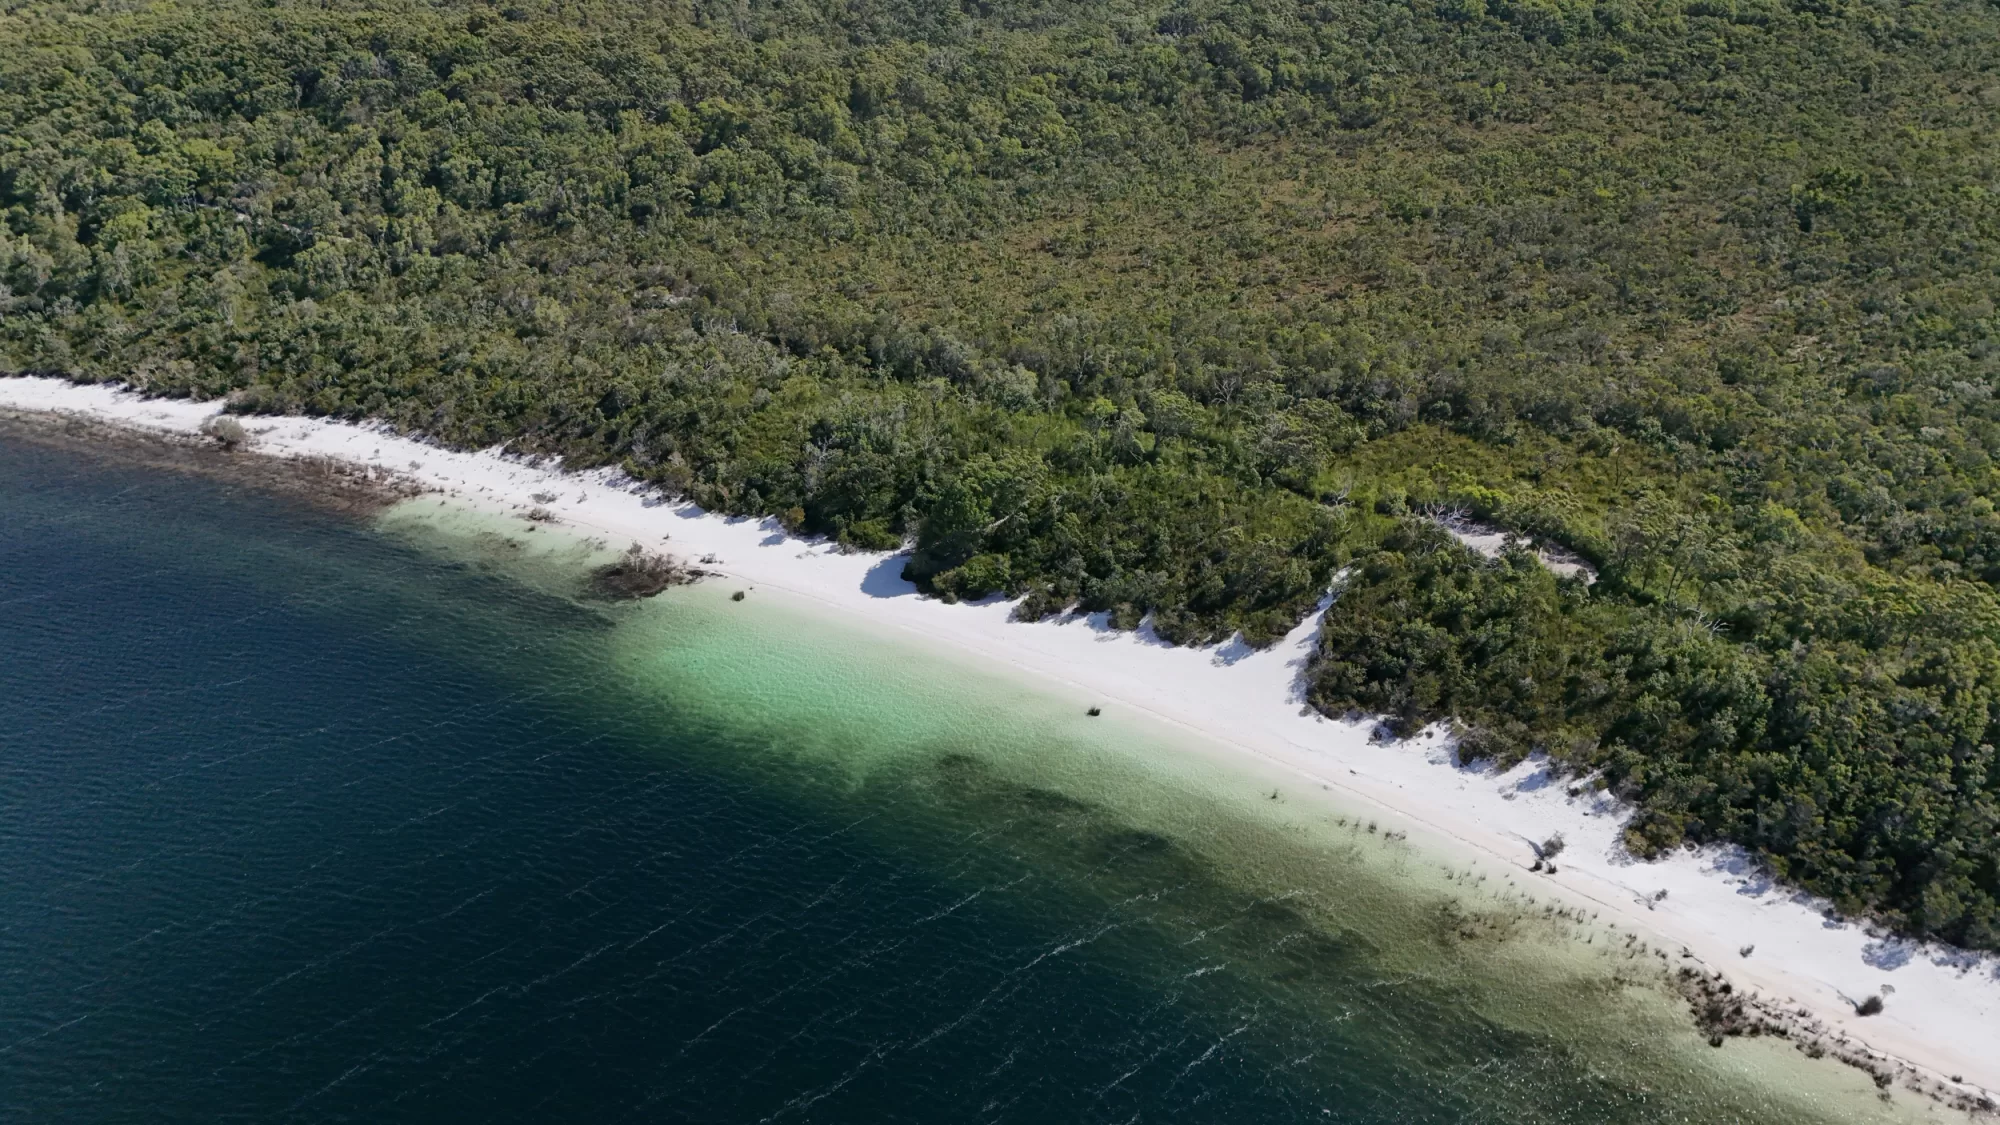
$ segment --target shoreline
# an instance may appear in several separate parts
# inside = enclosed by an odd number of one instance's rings
[[[328,457],[275,457],[258,450],[227,449],[197,434],[147,428],[77,413],[52,412],[10,407],[0,395],[0,436],[46,447],[75,451],[133,467],[177,472],[258,488],[346,516],[368,516],[425,491],[416,482]]]
[[[1009,621],[1011,603],[997,598],[957,606],[922,597],[900,577],[903,555],[847,553],[784,533],[774,521],[714,516],[623,482],[615,472],[573,473],[485,452],[457,453],[361,425],[312,418],[244,416],[255,445],[225,454],[198,434],[220,404],[141,397],[109,387],[36,377],[0,377],[0,434],[34,427],[34,418],[59,418],[57,444],[98,447],[105,436],[144,434],[142,464],[223,475],[264,460],[306,469],[261,475],[287,493],[360,487],[372,508],[426,492],[494,512],[566,525],[618,547],[631,542],[749,590],[771,589],[1030,673],[1116,708],[1167,722],[1222,752],[1248,754],[1299,778],[1372,805],[1456,850],[1520,868],[1517,878],[1674,951],[1692,1008],[1727,1017],[1743,1033],[1782,1034],[1809,1055],[1819,1051],[1955,1108],[1992,1113],[2000,1093],[2000,958],[1878,936],[1863,924],[1833,919],[1823,903],[1773,883],[1740,849],[1711,848],[1644,863],[1625,854],[1619,841],[1625,810],[1605,795],[1570,787],[1534,759],[1503,773],[1456,765],[1448,741],[1435,729],[1398,744],[1373,741],[1370,722],[1331,721],[1305,707],[1297,678],[1317,639],[1317,611],[1269,650],[1255,651],[1237,640],[1201,650],[1169,646],[1150,632],[1115,633],[1098,614],[1026,624]],[[1568,842],[1553,874],[1537,870],[1536,843],[1559,831]],[[1887,1004],[1879,1015],[1859,1017],[1853,1005],[1878,994]]]

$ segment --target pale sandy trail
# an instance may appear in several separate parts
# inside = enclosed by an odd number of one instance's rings
[[[631,541],[691,560],[715,556],[708,568],[755,587],[797,597],[1064,685],[1106,706],[1144,712],[1195,736],[1184,741],[1215,754],[1252,754],[1319,786],[1370,802],[1407,822],[1419,837],[1452,852],[1519,866],[1523,884],[1598,912],[1600,920],[1651,935],[1664,948],[1682,948],[1738,982],[1936,1077],[2000,1092],[2000,959],[1873,937],[1861,926],[1828,920],[1824,905],[1770,883],[1736,850],[1683,852],[1656,863],[1635,862],[1618,844],[1625,810],[1597,793],[1570,796],[1567,785],[1532,761],[1503,774],[1457,768],[1438,733],[1388,745],[1370,741],[1370,725],[1327,721],[1301,706],[1297,680],[1318,629],[1317,613],[1270,650],[1253,651],[1237,642],[1200,650],[1168,646],[1149,633],[1111,633],[1099,619],[1073,618],[1036,624],[1010,623],[1008,604],[948,605],[918,596],[900,577],[901,557],[847,553],[787,536],[774,523],[723,519],[633,488],[604,473],[571,474],[486,452],[454,453],[363,426],[306,418],[245,418],[261,452],[282,456],[325,456],[390,470],[470,505],[504,513],[542,506],[564,523],[621,547]],[[190,435],[216,411],[215,404],[145,399],[109,388],[38,378],[0,378],[0,408],[71,413],[120,424]],[[1568,841],[1556,875],[1526,875],[1535,842],[1560,831]],[[1855,1017],[1850,1003],[1884,989],[1893,988],[1882,1015]]]

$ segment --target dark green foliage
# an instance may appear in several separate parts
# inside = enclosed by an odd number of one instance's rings
[[[1986,948],[2000,942],[1995,836],[2000,820],[1993,741],[2000,710],[2000,635],[1989,592],[1964,586],[1924,589],[1891,578],[1830,591],[1801,590],[1803,619],[1784,648],[1744,643],[1693,611],[1673,612],[1554,577],[1524,551],[1484,560],[1430,525],[1409,522],[1364,561],[1326,616],[1312,698],[1324,710],[1382,713],[1404,730],[1451,715],[1465,724],[1461,755],[1511,762],[1540,747],[1580,773],[1596,773],[1642,808],[1627,834],[1633,849],[1647,854],[1689,840],[1735,840],[1763,851],[1782,873],[1832,896],[1850,909],[1878,911],[1915,930]]]
[[[1539,743],[1594,734],[1607,691],[1589,678],[1602,672],[1608,635],[1622,624],[1618,612],[1586,594],[1579,582],[1562,584],[1530,554],[1514,550],[1494,562],[1482,559],[1433,525],[1407,520],[1358,566],[1324,619],[1313,700],[1324,708],[1384,714],[1395,733],[1406,734],[1437,718],[1456,715],[1470,726],[1460,750],[1468,757],[1518,761]]]
[[[1507,759],[1540,747],[1640,802],[1635,846],[1741,840],[1805,885],[1921,933],[2000,945],[1995,691],[2000,555],[2000,318],[2000,10],[1983,1],[1543,0],[987,0],[971,5],[785,0],[480,4],[211,0],[175,7],[77,1],[11,4],[0,17],[0,366],[222,400],[233,410],[373,417],[462,446],[496,443],[612,466],[712,506],[876,550],[913,545],[909,576],[947,598],[1021,595],[1024,618],[1081,606],[1184,642],[1281,636],[1347,567],[1311,678],[1321,707],[1384,712],[1401,728],[1457,716],[1474,751]],[[1555,579],[1525,550],[1482,561],[1421,518],[1453,509],[1568,548],[1602,569],[1597,585]]]

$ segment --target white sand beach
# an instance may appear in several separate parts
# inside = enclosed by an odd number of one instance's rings
[[[1824,904],[1771,882],[1744,854],[1728,848],[1684,851],[1657,862],[1637,862],[1618,843],[1625,812],[1616,802],[1530,762],[1504,773],[1458,767],[1440,731],[1402,742],[1375,742],[1371,724],[1330,721],[1304,707],[1297,685],[1319,627],[1316,613],[1270,650],[1256,651],[1238,642],[1205,649],[1170,647],[1148,632],[1112,633],[1099,618],[1076,617],[1033,624],[1011,623],[1005,601],[952,606],[920,596],[901,578],[902,556],[849,553],[787,535],[773,522],[720,518],[631,485],[610,472],[569,473],[491,452],[451,452],[368,427],[316,419],[245,417],[259,452],[280,456],[321,456],[384,469],[464,503],[502,512],[544,508],[555,520],[621,547],[630,541],[685,560],[750,590],[802,597],[1063,683],[1112,710],[1150,714],[1234,752],[1256,755],[1300,776],[1302,789],[1322,787],[1379,807],[1419,839],[1487,863],[1519,866],[1519,881],[1597,912],[1600,921],[1644,934],[1662,949],[1681,950],[1761,996],[1769,1008],[1914,1068],[1902,1073],[2000,1100],[2000,958],[1877,936],[1862,924],[1831,918]],[[0,379],[0,409],[58,412],[177,434],[195,434],[220,404],[144,398],[111,388],[25,377]],[[1555,874],[1529,873],[1537,843],[1560,831],[1567,841]],[[1853,1004],[1874,994],[1886,1001],[1880,1015],[1858,1017]]]

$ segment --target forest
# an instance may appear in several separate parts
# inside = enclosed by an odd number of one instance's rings
[[[4,0],[0,18],[0,368],[221,401],[228,409],[374,419],[436,440],[611,465],[696,502],[873,551],[911,546],[910,576],[941,598],[1018,595],[1023,618],[1086,609],[1182,643],[1279,638],[1335,588],[1309,678],[1312,703],[1331,715],[1383,715],[1387,735],[1453,722],[1464,754],[1509,763],[1537,751],[1636,804],[1635,852],[1733,840],[1787,879],[1908,934],[2000,949],[2000,189],[2000,7],[1986,0],[959,0]],[[1475,520],[1535,542],[1483,556],[1446,531]],[[1556,574],[1536,550],[1575,555],[1590,569]]]

